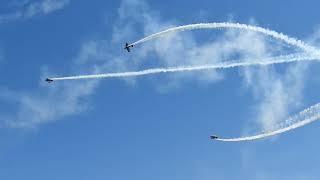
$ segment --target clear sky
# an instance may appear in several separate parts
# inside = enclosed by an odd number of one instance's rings
[[[258,67],[187,73],[152,75],[143,77],[122,79],[85,80],[45,83],[44,79],[49,76],[58,76],[139,70],[147,68],[213,63],[232,58],[252,58],[291,53],[299,50],[265,36],[251,32],[204,30],[172,34],[165,38],[136,45],[129,54],[123,50],[124,43],[135,41],[147,35],[174,26],[202,22],[237,22],[257,25],[278,31],[319,47],[320,31],[319,0],[279,0],[259,1],[252,0],[196,1],[183,0],[168,1],[125,0],[0,0],[0,180],[30,179],[35,180],[105,179],[114,180],[161,180],[165,179],[180,180],[269,180],[273,179],[290,180],[318,180],[320,175],[320,146],[318,142],[319,130],[318,122],[276,137],[251,142],[231,143],[216,142],[209,139],[209,135],[215,134],[225,137],[235,137],[254,134],[269,129],[282,122],[289,116],[319,102],[320,79],[317,74],[320,67],[318,62],[305,62]]]

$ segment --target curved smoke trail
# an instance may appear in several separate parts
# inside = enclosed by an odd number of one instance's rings
[[[255,26],[244,24],[225,22],[221,22],[223,23],[202,23],[186,25],[171,28],[154,34],[148,36],[129,45],[135,45],[154,39],[161,37],[167,34],[172,33],[191,30],[202,29],[238,29],[252,31],[261,33],[265,35],[270,36],[276,39],[281,40],[285,42],[290,45],[295,46],[303,50],[307,53],[310,53],[315,55],[319,55],[320,53],[317,49],[309,45],[308,45],[302,41],[277,32],[272,30],[256,26]]]
[[[49,78],[55,80],[71,80],[82,79],[105,78],[127,77],[140,76],[152,74],[176,72],[193,71],[205,70],[214,69],[220,69],[256,65],[266,65],[284,63],[292,62],[297,61],[318,60],[320,56],[320,51],[313,47],[307,44],[300,40],[296,39],[275,31],[260,27],[250,25],[235,23],[224,22],[222,23],[202,23],[180,26],[172,28],[153,34],[135,42],[129,45],[135,45],[157,38],[161,37],[169,33],[191,30],[200,29],[217,29],[221,28],[230,29],[239,29],[257,32],[270,36],[276,39],[281,40],[285,42],[290,45],[297,47],[303,50],[308,56],[291,55],[284,57],[278,57],[272,58],[273,60],[269,61],[265,61],[265,59],[256,60],[252,61],[234,61],[222,63],[202,65],[198,66],[185,66],[166,68],[159,68],[149,69],[137,71],[114,73],[99,74],[93,75],[86,75],[63,77]]]
[[[75,76],[61,77],[49,78],[55,81],[62,80],[71,80],[88,79],[111,78],[117,78],[132,77],[148,75],[152,74],[167,73],[179,72],[194,71],[208,70],[215,69],[223,69],[249,66],[258,65],[262,66],[274,64],[287,63],[299,61],[307,61],[320,60],[320,57],[312,56],[304,54],[293,54],[291,55],[281,56],[255,60],[250,59],[241,61],[237,60],[229,61],[221,63],[211,64],[196,66],[183,66],[167,68],[156,68],[137,71],[126,72],[114,73],[96,74],[92,75],[83,75]]]
[[[320,119],[320,103],[317,104],[308,108],[296,115],[291,117],[287,120],[286,121],[286,127],[271,131],[256,135],[252,136],[248,136],[236,138],[219,138],[215,140],[219,141],[230,142],[250,141],[251,141],[268,137],[280,134],[306,125]]]
[[[129,45],[135,45],[154,39],[161,37],[169,33],[191,30],[202,29],[234,29],[247,30],[261,33],[263,34],[285,42],[290,45],[294,46],[303,50],[305,54],[295,54],[284,56],[273,57],[264,59],[248,60],[238,60],[198,66],[185,66],[166,68],[158,68],[127,72],[113,73],[90,75],[85,75],[64,77],[50,78],[55,81],[60,80],[92,79],[93,78],[115,78],[141,76],[152,74],[165,73],[206,70],[215,69],[220,69],[249,66],[258,65],[267,65],[303,61],[320,60],[320,51],[300,40],[288,36],[278,32],[260,27],[250,25],[235,23],[227,23],[203,23],[180,26],[168,29],[164,31],[153,34],[135,42]],[[215,140],[228,142],[249,141],[268,137],[283,133],[303,126],[320,119],[320,103],[309,108],[290,118],[285,122],[284,126],[272,131],[267,132],[256,135],[236,138],[219,138]]]

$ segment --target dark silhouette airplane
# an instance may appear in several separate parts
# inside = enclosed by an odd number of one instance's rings
[[[53,80],[48,78],[47,77],[45,81],[49,83],[53,82]]]
[[[130,48],[134,47],[132,46],[134,45],[128,45],[130,44],[126,43],[124,49],[125,49],[129,52],[130,52]]]
[[[217,137],[219,136],[214,135],[211,135],[210,138],[214,140],[219,138]]]

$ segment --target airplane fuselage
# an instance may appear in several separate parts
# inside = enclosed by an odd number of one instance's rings
[[[134,47],[132,46],[134,45],[128,45],[130,44],[126,43],[124,49],[125,49],[129,52],[130,52],[130,48]]]
[[[218,136],[212,135],[209,137],[214,140],[214,139],[218,139]]]
[[[53,82],[53,80],[48,78],[47,77],[45,81],[49,83]]]

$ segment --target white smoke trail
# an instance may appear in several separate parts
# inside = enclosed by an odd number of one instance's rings
[[[277,32],[272,30],[256,26],[255,26],[244,24],[225,22],[221,22],[223,23],[202,23],[186,25],[171,28],[154,34],[148,36],[129,45],[135,45],[154,39],[161,37],[169,33],[171,33],[190,30],[203,29],[239,29],[252,31],[261,33],[265,35],[270,36],[276,39],[281,40],[285,42],[290,45],[297,47],[303,50],[307,53],[310,53],[314,55],[320,55],[320,51],[315,48],[309,45],[308,45],[302,41]]]
[[[222,28],[247,30],[261,33],[263,34],[285,42],[288,44],[303,50],[305,54],[295,54],[284,56],[272,57],[264,59],[248,60],[238,60],[223,62],[215,64],[211,64],[196,66],[185,66],[165,68],[157,68],[138,71],[114,73],[99,74],[93,75],[85,75],[64,77],[50,78],[55,81],[60,80],[92,79],[93,78],[114,78],[129,77],[142,76],[151,74],[166,73],[193,71],[216,69],[220,69],[249,66],[258,65],[267,65],[303,61],[320,60],[320,51],[313,47],[297,39],[290,37],[278,32],[260,27],[250,25],[235,23],[203,23],[180,26],[168,29],[158,33],[153,34],[135,42],[129,45],[135,45],[157,38],[161,37],[169,33],[199,29],[217,29]],[[215,140],[229,142],[250,141],[268,137],[283,133],[303,126],[320,119],[320,103],[319,103],[301,112],[297,115],[292,117],[285,121],[285,125],[276,130],[262,133],[257,135],[235,138],[219,138]]]
[[[86,75],[63,77],[51,78],[49,79],[56,80],[72,80],[81,79],[104,78],[129,77],[137,76],[141,76],[151,74],[166,73],[173,72],[194,71],[214,69],[220,69],[237,67],[255,65],[266,65],[283,63],[287,63],[297,61],[314,60],[318,60],[320,56],[320,51],[313,47],[306,44],[302,41],[287,36],[281,33],[271,30],[260,27],[250,25],[235,23],[224,22],[222,23],[203,23],[180,26],[168,29],[164,31],[153,34],[135,42],[129,45],[135,45],[157,38],[161,37],[169,33],[177,32],[182,31],[200,29],[217,29],[221,28],[249,30],[250,31],[259,32],[285,42],[290,45],[297,47],[303,50],[307,54],[309,55],[309,60],[306,55],[304,56],[294,56],[290,55],[285,57],[276,57],[271,60],[267,61],[263,60],[247,61],[234,61],[222,63],[202,65],[198,66],[185,66],[166,68],[160,68],[148,69],[140,71],[126,72],[115,73],[111,73],[92,75]]]
[[[241,60],[243,61],[237,60],[229,61],[221,63],[195,66],[184,66],[165,68],[157,68],[149,69],[138,71],[125,72],[113,73],[98,74],[90,75],[83,75],[75,76],[61,77],[49,78],[55,81],[62,80],[72,80],[87,79],[110,78],[118,78],[131,77],[148,75],[152,74],[167,73],[180,72],[191,71],[195,71],[215,69],[222,69],[240,67],[259,65],[263,66],[264,65],[278,64],[283,63],[287,63],[299,61],[306,61],[319,60],[320,57],[312,56],[305,54],[293,54],[291,55],[281,56],[255,60]]]
[[[308,108],[296,115],[291,117],[287,120],[286,119],[287,125],[286,127],[256,135],[236,138],[219,138],[215,140],[219,141],[230,142],[250,141],[251,141],[268,137],[280,134],[306,125],[320,119],[320,103],[317,104]]]

